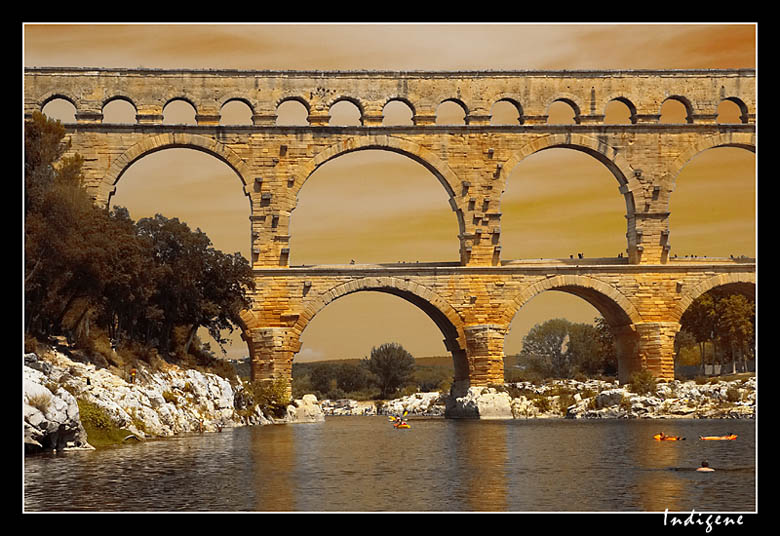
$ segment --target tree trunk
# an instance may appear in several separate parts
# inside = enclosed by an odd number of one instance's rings
[[[88,340],[89,336],[89,312],[91,308],[87,304],[82,312],[76,322],[74,328],[74,337],[75,341]]]
[[[185,354],[189,352],[189,349],[192,342],[199,326],[198,324],[194,324],[190,330],[185,345],[184,352]]]
[[[706,347],[706,343],[702,341],[703,342],[699,342],[700,350],[701,373],[701,376],[705,376],[706,374],[705,355]]]

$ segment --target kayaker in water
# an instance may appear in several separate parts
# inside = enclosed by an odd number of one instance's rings
[[[677,441],[686,439],[684,437],[674,436],[668,436],[662,432],[661,432],[657,434],[652,437],[656,440],[663,441]]]
[[[735,440],[738,436],[735,434],[729,433],[728,435],[724,436],[700,436],[701,441],[702,440]]]

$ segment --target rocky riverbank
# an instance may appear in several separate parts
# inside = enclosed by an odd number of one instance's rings
[[[54,350],[39,354],[24,354],[23,379],[23,427],[26,452],[57,449],[91,448],[84,423],[88,418],[93,428],[121,430],[127,439],[163,438],[186,433],[216,432],[229,427],[283,423],[314,422],[324,420],[324,415],[314,396],[308,395],[290,404],[281,415],[269,415],[258,406],[247,407],[246,385],[240,381],[233,383],[218,375],[169,365],[165,370],[153,370],[139,364],[133,381],[92,363],[75,361]]]
[[[170,365],[163,370],[153,370],[140,365],[133,381],[88,362],[75,361],[54,350],[39,354],[24,354],[23,381],[23,427],[26,452],[56,449],[91,448],[84,423],[87,418],[91,428],[112,427],[122,431],[126,439],[163,438],[185,433],[214,432],[237,426],[298,423],[323,421],[326,415],[401,415],[490,419],[565,418],[578,419],[633,418],[755,418],[756,402],[755,376],[737,380],[700,383],[694,381],[658,383],[651,392],[637,394],[625,385],[597,380],[558,380],[539,385],[523,382],[494,387],[470,388],[460,393],[418,393],[394,400],[379,402],[362,402],[351,400],[318,400],[312,395],[307,395],[289,405],[276,416],[246,402],[248,386],[240,381],[232,382],[220,376]]]
[[[451,418],[510,419],[547,418],[592,419],[615,418],[686,418],[751,419],[755,417],[756,401],[756,386],[755,375],[744,379],[698,383],[694,381],[678,381],[658,383],[652,392],[641,394],[633,392],[629,386],[600,380],[577,381],[573,380],[556,380],[540,385],[524,382],[508,384],[498,387],[473,387],[462,393],[444,396],[437,393],[420,393],[378,404],[343,400],[337,401],[323,400],[321,405],[326,415],[374,415],[378,414],[399,415],[405,413],[415,416],[445,416]]]

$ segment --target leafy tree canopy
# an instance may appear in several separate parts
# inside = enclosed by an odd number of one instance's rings
[[[414,357],[398,343],[386,343],[377,347],[373,347],[369,357],[364,360],[369,371],[375,375],[383,398],[388,398],[402,385],[409,380],[414,371]]]
[[[79,155],[65,156],[69,147],[62,124],[34,112],[25,125],[25,329],[28,334],[41,337],[63,334],[87,334],[90,320],[105,330],[115,342],[123,339],[155,346],[166,354],[170,349],[174,329],[185,328],[188,332],[185,353],[198,327],[204,327],[221,344],[220,331],[239,325],[241,311],[249,306],[248,291],[254,287],[250,264],[239,253],[225,254],[215,249],[206,235],[199,230],[192,231],[184,222],[159,215],[134,222],[125,208],[107,210],[96,206],[82,184],[82,159]]]
[[[556,318],[534,326],[523,339],[523,347],[520,355],[530,363],[531,369],[545,377],[572,378],[576,373],[589,374],[614,374],[617,370],[617,361],[613,338],[608,325],[600,318],[596,320],[596,325],[574,323],[562,318]]]

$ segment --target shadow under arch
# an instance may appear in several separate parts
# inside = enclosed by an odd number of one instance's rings
[[[234,171],[241,183],[244,194],[249,200],[249,193],[246,189],[247,182],[245,178],[248,173],[247,165],[239,156],[228,147],[221,143],[207,137],[194,134],[174,133],[168,133],[148,137],[133,145],[112,162],[99,186],[96,196],[96,202],[100,205],[109,205],[111,196],[116,192],[116,185],[123,175],[132,164],[143,157],[162,150],[174,148],[180,148],[197,150],[213,156],[227,165]]]
[[[294,337],[299,341],[301,335],[313,318],[331,302],[344,296],[358,292],[368,291],[381,292],[399,297],[417,307],[429,317],[443,334],[446,349],[451,352],[453,359],[455,382],[469,379],[469,366],[466,357],[465,346],[464,321],[457,312],[440,296],[431,290],[414,282],[392,277],[367,277],[340,284],[332,288],[323,291],[305,302],[302,310],[291,330]],[[247,316],[247,321],[252,317]]]
[[[451,209],[456,213],[459,235],[465,234],[465,225],[463,212],[457,203],[456,186],[459,182],[458,178],[445,162],[432,152],[417,144],[400,138],[384,135],[372,135],[365,137],[353,137],[332,145],[322,151],[295,170],[290,178],[292,183],[292,192],[297,200],[298,195],[306,182],[317,169],[327,162],[339,156],[361,150],[386,150],[407,157],[423,166],[427,170],[432,173],[444,188],[448,196]],[[290,210],[295,210],[294,205]]]

